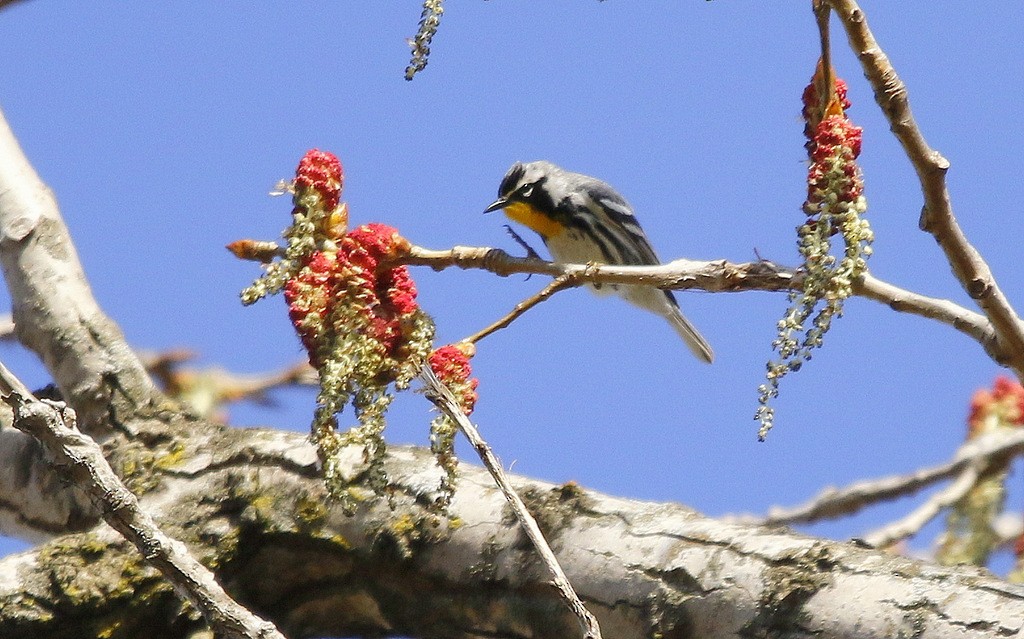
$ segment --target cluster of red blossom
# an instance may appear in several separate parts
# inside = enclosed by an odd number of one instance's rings
[[[320,196],[323,208],[330,211],[338,207],[341,193],[344,183],[344,173],[340,160],[333,154],[316,149],[312,149],[303,156],[297,168],[294,184],[297,193],[313,191]]]
[[[844,177],[842,190],[838,193],[840,201],[853,202],[863,194],[863,182],[859,176],[859,170],[854,160],[859,156],[861,148],[862,129],[854,125],[845,116],[833,115],[825,118],[818,126],[814,139],[814,149],[811,153],[812,164],[808,176],[809,202],[814,203],[819,201],[832,183],[830,173],[837,157]]]
[[[853,202],[863,194],[863,181],[855,161],[861,151],[862,129],[854,125],[844,113],[851,106],[847,96],[847,85],[841,78],[835,78],[833,91],[822,96],[820,86],[823,82],[823,72],[820,66],[814,78],[803,93],[803,116],[805,120],[805,134],[808,138],[807,149],[812,162],[808,176],[808,204],[813,205],[819,202],[830,192],[838,195],[841,202]],[[843,173],[842,187],[835,193],[835,172],[837,168]],[[823,97],[828,99],[823,105]]]
[[[442,346],[434,351],[429,358],[431,368],[439,378],[445,382],[455,395],[462,408],[467,415],[473,411],[477,398],[477,392],[478,380],[471,377],[470,358],[473,354],[473,346],[467,342],[458,344]]]
[[[297,203],[312,201],[326,211],[319,229],[324,239],[322,246],[303,257],[298,271],[287,283],[284,290],[290,317],[309,355],[311,364],[318,368],[330,355],[328,334],[351,329],[353,319],[367,337],[374,341],[386,357],[403,360],[413,324],[410,318],[419,311],[416,286],[405,265],[387,265],[408,251],[410,244],[392,227],[377,223],[366,224],[346,232],[347,214],[340,200],[344,179],[342,165],[335,155],[314,149],[306,153],[299,164],[294,183]],[[434,351],[429,360],[436,374],[456,392],[467,410],[473,409],[477,381],[470,378],[470,349],[465,346],[446,346]],[[359,316],[352,319],[350,312]]]
[[[284,291],[292,322],[300,336],[314,366],[321,364],[324,331],[331,329],[325,323],[337,304],[344,303],[348,295],[359,297],[358,309],[363,315],[361,323],[370,337],[377,341],[389,356],[395,356],[402,342],[404,320],[418,310],[415,285],[405,265],[378,270],[379,263],[399,254],[408,245],[395,229],[382,224],[366,224],[346,233],[336,250],[317,250],[308,255],[298,273],[287,284]]]
[[[332,321],[356,319],[366,336],[376,341],[387,356],[394,357],[403,337],[403,322],[417,310],[415,285],[405,266],[382,267],[382,262],[398,256],[410,246],[393,228],[382,224],[368,224],[346,232],[343,221],[335,211],[341,208],[340,199],[344,176],[340,161],[332,154],[312,149],[299,162],[294,183],[298,203],[306,202],[309,194],[318,196],[312,200],[324,211],[320,230],[327,241],[319,248],[303,256],[298,272],[287,282],[284,292],[293,324],[300,336],[314,366],[322,364],[325,357],[325,335],[332,331],[351,330],[351,326],[332,326]],[[361,316],[354,319],[336,311],[342,303]]]

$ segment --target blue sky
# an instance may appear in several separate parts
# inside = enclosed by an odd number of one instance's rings
[[[243,2],[193,3],[65,3],[34,0],[0,11],[0,105],[38,171],[55,190],[98,299],[137,348],[192,348],[202,364],[251,373],[284,367],[303,357],[279,298],[243,309],[236,295],[259,271],[232,258],[222,246],[239,237],[276,238],[289,220],[289,201],[266,195],[308,148],[320,147],[341,156],[353,221],[386,221],[422,247],[496,246],[515,251],[498,215],[481,215],[511,162],[544,158],[609,181],[631,202],[662,258],[753,260],[755,251],[776,262],[793,264],[806,169],[799,98],[817,60],[818,42],[809,3],[701,2],[449,2],[428,66],[412,83],[402,78],[420,9],[416,3]],[[714,366],[699,364],[664,322],[618,300],[565,291],[482,344],[473,365],[481,383],[475,420],[500,457],[518,473],[636,498],[680,501],[709,514],[758,511],[803,500],[824,487],[945,461],[962,440],[969,395],[1000,372],[975,343],[948,328],[859,299],[851,301],[811,363],[783,383],[775,429],[765,444],[756,442],[756,399],[784,295],[681,293],[679,303],[716,349]],[[1012,301],[1024,299],[1024,274],[1019,267],[1021,128],[1018,123],[1024,4],[988,3],[961,10],[938,3],[864,1],[863,10],[909,89],[913,110],[928,140],[952,162],[949,178],[955,212]],[[922,199],[914,172],[890,133],[837,23],[834,31],[836,71],[850,83],[851,117],[865,129],[862,162],[876,248],[869,267],[876,276],[907,288],[970,305],[931,237],[916,229]],[[544,285],[544,279],[417,269],[422,304],[437,320],[440,340],[455,341],[492,321]],[[314,402],[311,391],[278,392],[278,408],[233,407],[233,423],[306,430]],[[421,396],[408,393],[391,411],[390,441],[425,443],[430,408]],[[910,507],[908,501],[809,530],[840,538],[861,534]],[[0,358],[32,386],[49,381],[33,357],[8,344]],[[0,539],[0,552],[19,547]]]

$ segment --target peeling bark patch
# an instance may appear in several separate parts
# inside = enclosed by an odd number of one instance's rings
[[[804,605],[820,590],[831,585],[833,580],[831,572],[837,564],[825,544],[816,544],[806,551],[780,557],[764,573],[764,589],[758,602],[757,615],[740,633],[745,636],[763,636],[767,633],[782,632],[792,632],[799,629],[806,620]]]

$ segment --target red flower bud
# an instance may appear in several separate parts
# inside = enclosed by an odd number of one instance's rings
[[[296,171],[295,185],[297,190],[311,189],[317,192],[323,200],[325,209],[329,211],[334,209],[339,203],[344,180],[343,169],[339,159],[333,154],[316,149],[312,149],[305,154],[301,160]]]

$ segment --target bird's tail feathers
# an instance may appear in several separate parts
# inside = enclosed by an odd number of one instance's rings
[[[684,317],[677,307],[673,306],[672,311],[667,317],[672,326],[681,337],[689,348],[697,358],[709,364],[713,362],[714,358],[713,350],[707,341],[693,325],[691,322]]]
[[[618,291],[626,300],[635,305],[663,316],[673,327],[696,357],[705,363],[712,363],[714,358],[713,351],[707,341],[693,325],[682,314],[672,292],[645,286],[619,286]]]

